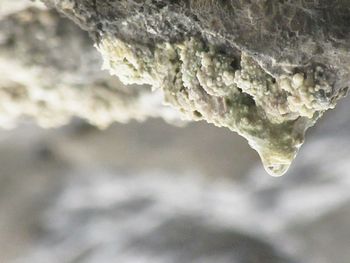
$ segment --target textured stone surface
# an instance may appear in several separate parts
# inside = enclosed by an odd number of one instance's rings
[[[200,0],[178,1],[154,0],[140,1],[132,0],[118,1],[62,0],[58,1],[43,0],[48,4],[74,20],[91,34],[104,56],[108,66],[112,73],[122,76],[125,82],[130,83],[149,84],[164,91],[167,102],[193,119],[203,119],[238,132],[248,139],[251,146],[258,151],[267,169],[271,174],[280,175],[286,171],[303,141],[305,130],[310,126],[329,108],[333,108],[337,100],[345,95],[349,78],[349,21],[350,4],[344,1],[302,1],[298,2],[284,1],[210,1]]]
[[[94,34],[97,41],[106,33],[115,35],[128,42],[135,42],[150,45],[163,41],[178,41],[190,36],[198,36],[213,44],[222,48],[223,52],[233,54],[243,51],[247,52],[274,76],[284,72],[307,69],[319,64],[326,68],[328,73],[327,77],[339,88],[346,86],[349,79],[348,65],[349,31],[350,22],[349,17],[350,3],[342,0],[331,1],[326,0],[298,1],[277,1],[273,0],[261,1],[247,1],[231,0],[227,1],[187,0],[172,1],[162,0],[148,0],[144,1],[130,0],[117,1],[113,0],[103,1],[81,0],[44,0],[57,8]]]
[[[19,5],[15,5],[2,16],[0,22],[0,68],[2,73],[0,77],[0,126],[9,127],[15,125],[20,116],[34,116],[39,124],[45,127],[52,127],[67,123],[72,116],[81,117],[100,127],[105,127],[114,121],[125,122],[131,119],[143,120],[149,117],[155,117],[162,116],[166,119],[176,118],[173,111],[162,106],[162,96],[158,93],[151,93],[150,87],[133,85],[126,87],[116,78],[101,70],[102,61],[87,33],[83,31],[76,25],[53,10],[48,10],[43,6],[28,6],[24,4],[20,10]]]

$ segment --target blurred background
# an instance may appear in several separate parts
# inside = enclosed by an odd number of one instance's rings
[[[271,178],[263,169],[257,155],[240,136],[227,130],[201,122],[184,124],[178,121],[176,114],[160,105],[157,97],[150,95],[147,87],[131,87],[132,92],[127,92],[120,82],[100,70],[101,62],[88,37],[69,21],[38,4],[23,0],[0,0],[0,114],[3,127],[0,131],[0,262],[33,263],[77,262],[100,263],[108,262],[129,263],[280,263],[284,262],[347,263],[350,258],[350,114],[350,99],[343,99],[335,110],[327,112],[318,124],[308,132],[306,142],[288,173],[280,178]],[[66,96],[62,93],[58,103],[36,95],[30,90],[57,92],[67,86],[75,91]],[[91,104],[83,102],[96,100],[95,90],[108,89],[107,95],[97,94],[104,99],[118,93],[108,103],[93,105],[99,116],[88,111]],[[93,125],[107,127],[110,121],[129,121],[126,125],[115,123],[102,130]],[[161,117],[172,123],[181,123],[181,127],[167,124]],[[19,87],[24,87],[23,92],[12,94]],[[72,107],[75,102],[79,105],[79,109]],[[71,118],[74,114],[81,118]]]

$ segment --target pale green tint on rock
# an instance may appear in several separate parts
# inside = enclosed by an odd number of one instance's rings
[[[321,84],[312,77],[299,73],[274,78],[264,71],[249,55],[242,53],[238,66],[234,58],[218,52],[212,47],[207,47],[200,41],[191,38],[181,43],[173,44],[166,43],[158,44],[154,50],[136,45],[131,45],[113,37],[105,36],[97,47],[104,57],[104,67],[117,76],[126,84],[147,84],[152,85],[153,89],[162,89],[164,93],[164,101],[179,110],[187,119],[198,120],[205,120],[218,126],[226,127],[238,133],[247,139],[249,143],[259,154],[268,173],[275,176],[280,176],[286,172],[304,140],[305,132],[325,110],[334,107],[334,101],[328,101],[320,95],[330,92],[331,87],[326,83]]]

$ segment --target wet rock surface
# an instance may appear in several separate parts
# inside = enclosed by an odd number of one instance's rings
[[[200,123],[191,124],[181,129],[154,120],[139,124],[115,125],[101,132],[92,126],[77,120],[64,128],[43,130],[20,118],[24,115],[35,117],[39,124],[46,127],[61,126],[74,116],[82,117],[95,126],[105,127],[115,121],[125,122],[131,119],[143,120],[159,116],[173,123],[179,121],[179,114],[162,105],[163,92],[151,93],[149,86],[125,86],[115,77],[101,70],[102,60],[90,37],[101,47],[106,35],[112,39],[111,46],[117,40],[132,51],[138,48],[151,58],[159,46],[166,43],[176,46],[176,57],[184,53],[183,44],[192,39],[204,48],[185,65],[188,70],[192,64],[201,81],[222,71],[222,65],[229,64],[233,71],[240,70],[236,80],[247,80],[252,70],[242,71],[242,63],[252,60],[248,67],[263,73],[271,83],[282,75],[289,77],[283,84],[287,91],[295,85],[309,81],[307,76],[314,76],[317,84],[329,87],[328,95],[321,92],[316,100],[335,103],[348,81],[348,51],[349,5],[348,1],[150,1],[135,1],[45,0],[49,5],[72,19],[89,32],[90,36],[54,10],[49,10],[38,2],[0,0],[0,125],[7,127],[20,126],[12,131],[0,131],[0,262],[29,263],[45,262],[70,263],[76,262],[169,263],[175,262],[270,263],[346,263],[349,258],[350,183],[349,179],[349,100],[341,101],[335,111],[327,112],[316,129],[311,130],[310,138],[286,178],[268,178],[258,163],[257,157],[244,140],[227,130]],[[218,98],[234,90],[225,84],[221,90],[207,83],[191,89],[202,92],[210,102],[221,102]],[[193,119],[201,119],[204,115],[185,101],[180,108],[189,107]],[[261,96],[261,103],[271,107],[270,98]],[[211,66],[220,59],[225,62],[217,68]],[[245,106],[255,106],[247,95]],[[208,116],[215,120],[215,111],[207,110]],[[228,84],[236,75],[225,74]],[[277,118],[275,106],[268,114]],[[169,99],[175,99],[167,88]],[[249,80],[245,89],[251,88]]]
[[[55,8],[78,23],[82,28],[90,32],[104,58],[106,67],[114,74],[119,75],[125,83],[149,84],[155,89],[160,88],[165,94],[165,101],[179,110],[191,119],[203,119],[220,126],[227,127],[245,137],[253,148],[258,151],[268,172],[273,175],[282,175],[289,167],[304,139],[305,131],[328,109],[333,108],[338,100],[346,94],[349,77],[349,54],[348,33],[350,5],[342,1],[335,1],[330,4],[326,1],[292,3],[288,1],[165,1],[108,1],[100,2],[84,0],[47,1],[48,5]],[[202,73],[210,68],[209,73]],[[209,58],[206,52],[210,52]]]

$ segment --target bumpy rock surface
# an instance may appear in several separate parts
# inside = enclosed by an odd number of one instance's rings
[[[267,169],[271,174],[280,175],[286,171],[303,141],[305,130],[309,127],[329,108],[333,108],[337,100],[345,95],[349,78],[349,48],[350,4],[346,1],[277,1],[273,0],[259,1],[236,1],[181,0],[177,1],[155,0],[140,1],[134,0],[113,1],[71,0],[43,0],[48,4],[56,8],[71,18],[91,33],[104,57],[106,66],[126,83],[149,84],[164,91],[166,101],[192,119],[203,119],[238,132],[248,139],[250,145],[258,151]]]
[[[50,127],[61,125],[67,123],[73,115],[86,119],[92,124],[103,128],[115,121],[125,122],[131,119],[143,120],[149,117],[161,116],[170,119],[175,116],[171,110],[162,106],[162,94],[152,93],[148,86],[131,85],[127,87],[116,78],[101,69],[102,61],[101,57],[94,47],[91,38],[76,25],[53,10],[48,10],[43,4],[33,3],[29,1],[5,1],[6,3],[1,2],[1,6],[7,6],[0,11],[0,72],[0,125],[4,127],[10,127],[16,124],[19,117],[24,115],[34,116],[41,126]]]

